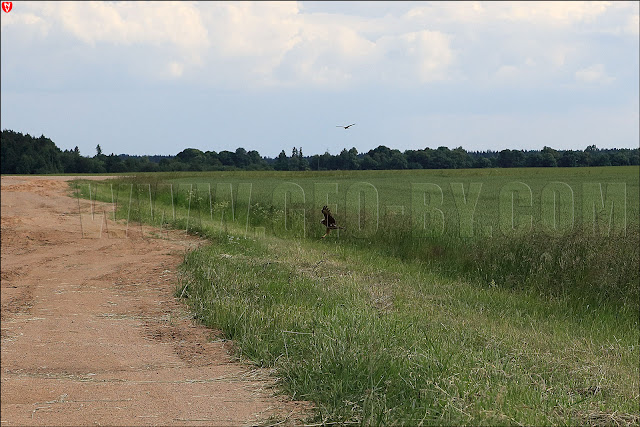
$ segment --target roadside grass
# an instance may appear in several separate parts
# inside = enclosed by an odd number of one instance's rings
[[[415,262],[401,261],[366,251],[355,251],[326,242],[289,241],[271,237],[259,240],[217,235],[211,236],[213,244],[188,254],[184,260],[185,281],[175,293],[184,296],[201,322],[220,329],[233,340],[238,352],[256,364],[274,368],[284,392],[298,399],[313,401],[317,406],[316,423],[415,424],[585,424],[598,414],[609,414],[611,422],[628,423],[638,422],[638,323],[632,316],[622,318],[608,306],[579,310],[566,298],[549,299],[516,290],[477,287],[472,283],[443,278]]]
[[[543,204],[518,213],[532,215],[533,230],[526,234],[461,237],[458,228],[446,226],[444,233],[421,233],[417,239],[409,216],[384,211],[378,232],[364,236],[349,230],[335,232],[321,242],[316,206],[324,198],[315,196],[294,207],[307,209],[285,215],[263,189],[263,199],[252,197],[243,206],[239,182],[226,193],[227,186],[211,181],[171,186],[157,176],[96,184],[91,198],[117,204],[112,218],[181,229],[207,237],[213,244],[185,256],[183,282],[175,293],[186,298],[199,320],[233,340],[238,354],[260,365],[274,368],[284,393],[317,404],[315,422],[407,425],[430,424],[638,424],[639,288],[638,167],[573,169],[570,187],[581,188],[582,182],[627,182],[626,233],[603,233],[601,221],[594,232],[581,226],[583,217],[576,215],[575,226],[554,235],[538,228],[544,216]],[[490,173],[483,171],[426,171],[394,180],[381,171],[369,177],[381,180],[380,194],[395,194],[394,206],[407,206],[406,187],[413,179],[439,180],[444,190],[448,179],[466,177],[472,182]],[[484,204],[492,209],[478,210],[473,222],[475,231],[489,225],[499,231],[499,182],[516,177],[514,170],[499,170]],[[354,182],[353,173],[310,176],[300,187],[321,188],[339,178],[341,187]],[[448,225],[457,214],[455,201],[445,190],[442,207]],[[245,182],[263,177],[264,186],[277,185],[279,175],[238,175]],[[530,180],[535,200],[545,184],[541,178]],[[549,171],[545,179],[563,180],[562,171]],[[209,185],[231,197],[211,197]],[[524,182],[537,171],[521,170]],[[88,197],[87,185],[78,188],[80,197]],[[235,176],[220,175],[228,183]],[[342,219],[353,214],[343,210]],[[288,219],[289,230],[281,226]]]

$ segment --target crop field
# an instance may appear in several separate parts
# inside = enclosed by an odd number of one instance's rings
[[[142,174],[94,183],[76,181],[71,189],[78,196],[114,204],[104,215],[131,228],[138,222],[179,229],[206,237],[212,243],[186,255],[177,296],[184,298],[200,321],[232,339],[239,358],[273,369],[282,393],[315,403],[314,423],[430,425],[435,424],[638,424],[639,406],[639,206],[639,167],[632,167],[322,172],[234,172]],[[321,209],[326,204],[341,227],[322,240]]]

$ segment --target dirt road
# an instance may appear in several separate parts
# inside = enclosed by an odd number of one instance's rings
[[[264,372],[232,361],[227,351],[229,344],[215,339],[210,330],[194,324],[184,306],[172,296],[177,280],[176,267],[187,250],[200,242],[179,232],[170,232],[155,238],[134,233],[117,235],[112,223],[111,233],[98,232],[99,216],[91,222],[89,202],[82,199],[84,239],[80,224],[78,200],[68,196],[67,177],[1,177],[1,302],[2,306],[1,389],[1,425],[251,425],[274,414],[286,416],[300,406],[273,396],[268,387],[272,384]]]

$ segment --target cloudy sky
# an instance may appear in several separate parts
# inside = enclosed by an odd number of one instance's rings
[[[546,145],[558,149],[583,149],[592,143],[601,148],[639,147],[639,2],[630,2],[170,2],[14,2],[10,13],[1,12],[1,127],[50,138],[63,150],[78,146],[83,155],[93,156],[98,143],[106,153],[174,155],[186,147],[218,151],[242,147],[274,158],[284,148],[289,155],[293,146],[302,147],[304,155],[339,152],[352,147],[363,153],[382,144],[399,150],[461,146],[467,150],[540,149]],[[357,123],[347,131],[335,126]]]

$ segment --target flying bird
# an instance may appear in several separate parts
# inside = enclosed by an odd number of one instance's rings
[[[341,127],[345,129],[347,129],[352,126],[356,124],[354,123],[355,124],[351,124],[346,126],[339,125],[335,127]]]
[[[336,222],[327,206],[322,207],[322,213],[324,217],[321,221],[321,222],[326,228],[326,233],[321,237],[324,238],[329,234],[332,229],[344,229],[344,227],[337,226]]]

